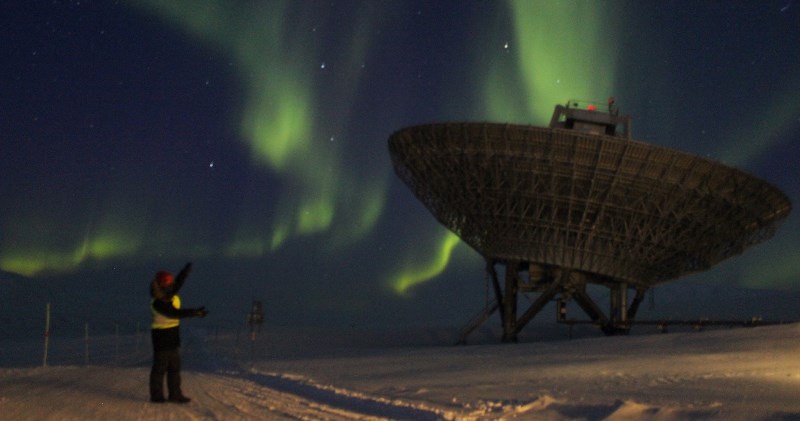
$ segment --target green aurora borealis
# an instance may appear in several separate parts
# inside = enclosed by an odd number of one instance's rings
[[[293,187],[293,194],[281,197],[269,244],[257,233],[247,230],[238,235],[228,254],[259,256],[275,249],[289,238],[331,230],[335,213],[341,210],[354,222],[352,227],[336,227],[335,238],[358,241],[373,228],[380,214],[387,191],[385,177],[363,177],[340,159],[339,143],[312,141],[326,138],[322,126],[334,126],[334,133],[341,133],[353,116],[341,111],[325,122],[318,121],[320,98],[316,86],[323,83],[308,63],[319,63],[323,70],[327,63],[320,53],[316,39],[317,32],[331,32],[319,3],[270,2],[268,6],[227,10],[224,2],[205,1],[200,8],[190,1],[168,3],[154,1],[147,3],[156,13],[169,19],[199,38],[217,46],[241,65],[247,93],[240,129],[256,162],[283,175]],[[563,92],[567,91],[579,98],[601,98],[613,91],[613,40],[604,29],[610,18],[599,4],[513,2],[509,3],[515,35],[509,40],[519,52],[515,69],[490,69],[492,75],[486,85],[485,99],[489,116],[510,121],[529,121],[545,125],[553,104],[563,102]],[[337,43],[346,46],[338,63],[333,86],[324,87],[336,92],[338,106],[345,110],[351,108],[354,93],[358,91],[359,74],[370,50],[370,36],[384,11],[378,10],[372,2],[355,10],[353,24],[338,28]],[[417,257],[390,281],[393,290],[401,294],[415,284],[434,278],[446,268],[458,238],[447,232],[432,261]],[[506,79],[510,75],[523,83],[526,106],[521,113],[508,112],[502,97],[495,94],[496,79]],[[561,23],[577,15],[583,25],[566,31]],[[338,188],[344,185],[361,193],[346,196]],[[316,26],[291,25],[297,21],[320,25]],[[563,54],[566,45],[573,54]]]
[[[800,86],[800,32],[796,8],[781,12],[782,3],[699,4],[683,12],[681,6],[627,1],[525,1],[445,3],[390,1],[161,1],[125,2],[112,8],[121,22],[135,22],[124,28],[95,25],[118,42],[106,50],[87,50],[77,69],[107,88],[108,98],[81,98],[79,83],[52,77],[80,92],[71,100],[69,89],[20,108],[22,126],[5,134],[15,147],[6,167],[20,176],[2,190],[6,198],[0,208],[0,270],[30,277],[49,276],[186,258],[220,261],[286,261],[288,257],[325,267],[325,283],[356,275],[391,295],[413,298],[416,286],[467,271],[481,281],[482,259],[436,222],[394,176],[386,147],[387,136],[403,126],[433,121],[480,120],[545,125],[555,104],[572,99],[603,100],[613,95],[624,112],[634,115],[633,138],[708,156],[753,173],[784,189],[795,201],[800,195],[797,166],[800,104],[795,98]],[[729,282],[748,286],[797,288],[800,272],[799,218],[792,214],[775,239],[720,269]],[[139,115],[156,116],[151,127],[116,122],[115,117],[142,123]],[[75,102],[75,110],[36,111],[39,103],[68,107]],[[138,80],[137,72],[160,81],[151,90],[135,91],[151,82]],[[187,138],[161,138],[160,127],[170,127]],[[64,114],[50,130],[41,131],[49,115]],[[112,75],[115,60],[132,69],[125,75]],[[93,108],[81,116],[80,104],[109,108],[109,117]],[[197,109],[169,107],[171,103],[198,104]],[[335,262],[348,262],[340,277]],[[677,34],[668,26],[679,24],[685,29]]]
[[[330,33],[323,10],[316,3],[271,2],[230,9],[227,2],[152,1],[145,4],[155,13],[188,32],[200,42],[207,42],[235,61],[246,92],[239,129],[254,164],[267,170],[280,174],[291,193],[282,195],[276,204],[276,217],[266,239],[263,232],[252,232],[248,221],[244,221],[233,242],[226,249],[228,255],[260,256],[276,249],[287,239],[331,230],[336,244],[358,240],[371,230],[380,214],[386,192],[387,176],[366,177],[356,168],[344,166],[340,142],[336,142],[336,136],[347,137],[349,114],[361,67],[369,48],[368,34],[372,29],[375,12],[373,7],[364,7],[350,31],[338,34],[338,43],[347,46],[337,61],[337,78],[328,81],[313,63],[325,63],[319,59],[323,46],[316,33]],[[321,84],[336,94],[338,110],[323,121],[323,99],[319,93]],[[349,217],[333,225],[335,217],[344,207]],[[346,194],[344,186],[357,189],[359,194]],[[307,25],[292,25],[299,21]],[[378,169],[370,168],[370,175]]]

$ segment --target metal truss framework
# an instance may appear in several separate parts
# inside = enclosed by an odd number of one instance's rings
[[[772,236],[778,225],[792,210],[787,196],[764,181],[717,162],[670,149],[615,136],[589,134],[566,129],[487,123],[447,123],[416,126],[397,131],[389,139],[389,148],[396,173],[439,221],[487,259],[504,330],[504,340],[514,341],[518,332],[547,302],[558,296],[563,300],[573,300],[608,333],[624,331],[649,287],[706,269]],[[608,286],[612,294],[610,314],[606,316],[584,291],[587,282]],[[524,287],[540,292],[540,296],[520,318],[516,317],[516,293]],[[505,286],[501,288],[493,267],[498,263],[506,266]],[[628,289],[637,292],[629,304]]]

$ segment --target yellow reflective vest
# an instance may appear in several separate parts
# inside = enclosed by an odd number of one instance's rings
[[[176,318],[171,318],[162,314],[156,310],[154,306],[155,298],[151,302],[151,311],[153,316],[152,329],[166,329],[176,327],[180,325],[180,319]],[[176,309],[180,309],[181,305],[180,299],[178,295],[174,295],[171,302],[172,306]]]

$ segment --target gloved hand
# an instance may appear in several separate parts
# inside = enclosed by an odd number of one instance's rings
[[[208,312],[203,305],[197,309],[195,314],[197,318],[198,317],[203,318],[208,314]]]

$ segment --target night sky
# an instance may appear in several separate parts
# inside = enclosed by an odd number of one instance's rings
[[[196,264],[186,292],[195,303],[204,302],[217,317],[236,319],[253,298],[264,300],[270,319],[285,323],[401,323],[413,320],[461,321],[484,304],[483,258],[440,226],[393,173],[387,147],[388,135],[405,126],[430,122],[471,120],[546,125],[554,105],[572,99],[604,101],[613,94],[622,112],[633,115],[633,138],[718,160],[758,176],[785,191],[797,207],[800,195],[800,4],[790,0],[768,1],[341,1],[16,1],[0,5],[0,145],[0,271],[40,282],[104,282],[143,295],[117,299],[146,302],[146,286],[155,270],[178,270],[187,260]],[[680,280],[760,288],[800,289],[800,217],[796,210],[771,240],[707,272]]]

